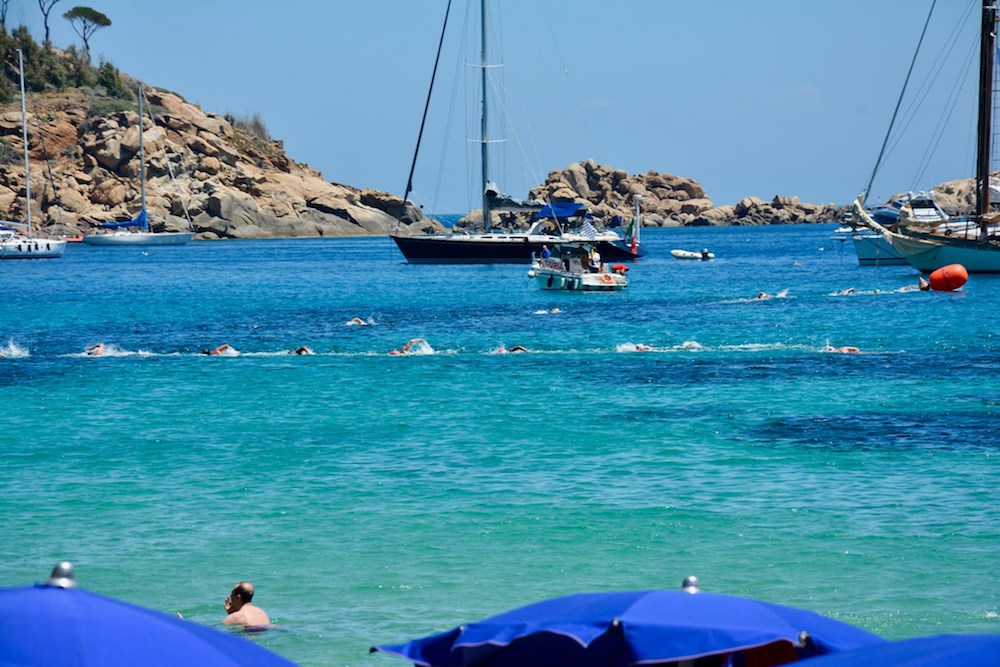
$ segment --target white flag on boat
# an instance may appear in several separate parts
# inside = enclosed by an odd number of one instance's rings
[[[596,229],[588,220],[584,220],[582,228],[582,233],[587,239],[592,240],[596,238],[598,233]]]

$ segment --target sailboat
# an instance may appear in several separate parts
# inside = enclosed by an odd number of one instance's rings
[[[63,255],[67,243],[63,240],[34,237],[32,233],[31,209],[30,170],[28,147],[27,120],[25,97],[23,55],[20,49],[18,51],[19,63],[22,122],[22,132],[24,148],[25,191],[25,222],[8,222],[0,223],[0,259],[25,259],[58,258]],[[19,229],[25,229],[23,234]]]
[[[918,215],[908,215],[905,207],[896,226],[890,229],[881,224],[865,211],[861,197],[855,200],[852,210],[857,219],[882,234],[886,241],[915,268],[926,273],[951,264],[962,264],[969,273],[1000,273],[1000,213],[990,212],[990,170],[992,127],[993,85],[997,7],[987,1],[982,8],[980,35],[980,63],[977,138],[976,209],[972,218],[966,222],[958,221],[925,223]]]
[[[144,90],[140,84],[138,91],[139,136],[140,158],[141,211],[134,219],[121,222],[107,222],[100,224],[101,228],[113,230],[108,232],[84,235],[82,240],[85,244],[100,246],[115,246],[182,245],[191,240],[194,232],[156,232],[149,228],[146,201],[146,186],[143,129],[144,122],[143,109]]]
[[[632,261],[646,253],[639,239],[641,220],[633,219],[631,235],[627,238],[614,231],[595,227],[586,205],[577,203],[523,202],[499,193],[489,174],[489,158],[487,72],[489,68],[487,47],[486,0],[480,0],[481,94],[481,171],[483,231],[478,233],[454,233],[407,235],[396,232],[390,236],[409,263],[531,263],[533,254],[541,253],[542,246],[568,242],[582,242],[594,246],[607,261]],[[516,232],[491,230],[493,211],[504,212],[532,212],[531,224],[527,230]],[[406,211],[424,124],[422,123],[401,210]],[[436,60],[424,112],[425,122],[437,67]],[[444,35],[443,27],[438,49],[438,59]],[[445,28],[448,19],[446,11]]]

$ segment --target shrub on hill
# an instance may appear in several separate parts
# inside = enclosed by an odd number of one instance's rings
[[[232,113],[226,113],[224,117],[235,129],[240,130],[253,137],[269,142],[271,138],[267,129],[265,122],[259,113],[255,112],[250,118],[233,115]]]
[[[15,100],[19,93],[18,49],[23,52],[25,73],[25,89],[30,92],[39,92],[47,90],[99,86],[107,96],[121,100],[135,99],[120,74],[111,63],[103,62],[97,67],[93,66],[85,53],[79,51],[72,45],[64,50],[59,50],[47,45],[39,45],[25,26],[19,26],[10,32],[0,29],[0,60],[3,64],[0,74],[0,103],[9,103]]]

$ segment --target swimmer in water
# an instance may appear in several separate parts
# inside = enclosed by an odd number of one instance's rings
[[[105,353],[105,345],[102,343],[98,343],[85,348],[85,354],[89,356],[103,356]]]
[[[206,349],[202,351],[202,354],[212,356],[237,356],[240,352],[228,344],[222,344],[211,350]]]
[[[754,296],[752,300],[759,300],[782,299],[786,298],[789,292],[787,288],[779,291],[773,295],[763,291]]]
[[[924,276],[918,276],[918,285],[908,285],[900,288],[895,291],[902,293],[914,291],[930,291],[930,285],[927,280],[922,277]]]
[[[858,354],[862,352],[858,347],[852,346],[847,346],[835,347],[828,345],[822,350],[829,353],[850,354]]]
[[[394,356],[397,355],[405,355],[410,353],[411,348],[415,345],[423,345],[429,347],[429,345],[425,339],[421,338],[414,338],[409,341],[401,348],[397,350],[395,349],[390,351],[389,354]]]
[[[370,323],[358,317],[355,317],[345,323],[345,326],[366,326]]]
[[[307,346],[303,345],[293,350],[289,351],[289,354],[303,356],[309,356],[315,354],[313,350]]]
[[[496,351],[497,354],[514,353],[526,353],[531,351],[529,349],[521,345],[516,345],[509,348],[505,348],[502,344]]]

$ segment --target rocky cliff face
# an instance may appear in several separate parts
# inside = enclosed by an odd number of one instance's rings
[[[402,200],[392,194],[325,182],[320,173],[287,157],[280,142],[263,139],[236,128],[222,116],[206,113],[171,93],[146,90],[155,122],[146,116],[143,134],[147,176],[147,207],[153,229],[178,230],[193,226],[199,239],[380,235],[395,230]],[[28,121],[34,218],[52,234],[87,232],[100,222],[131,219],[141,209],[138,114],[130,110],[99,116],[88,116],[90,104],[85,91],[71,90],[32,96]],[[7,107],[0,115],[0,154],[0,215],[15,220],[24,218],[24,179],[20,109]],[[416,207],[407,207],[406,216],[414,229],[435,229]]]

